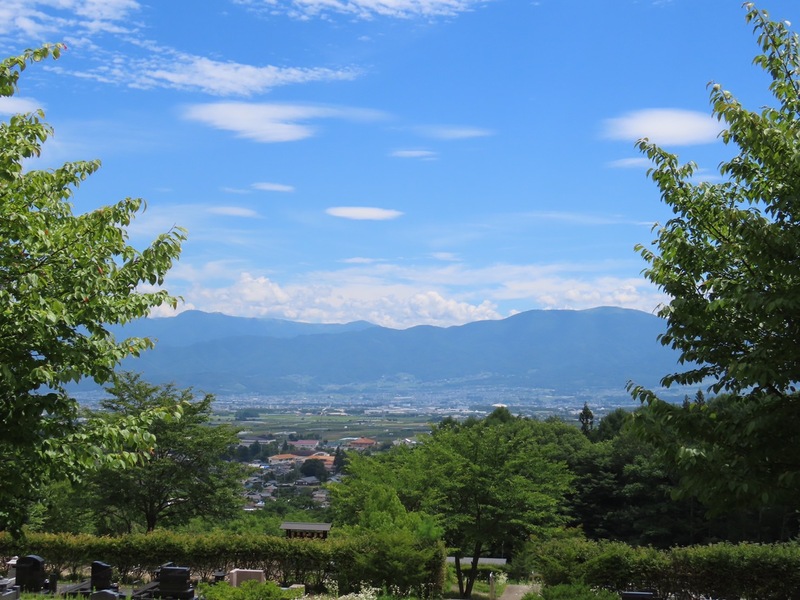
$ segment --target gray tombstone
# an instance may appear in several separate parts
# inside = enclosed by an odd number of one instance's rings
[[[0,600],[20,600],[20,587],[15,585],[11,586],[4,586],[0,581]]]
[[[0,600],[19,600],[20,596],[20,588],[16,584],[14,578],[10,578],[6,579],[0,579]]]

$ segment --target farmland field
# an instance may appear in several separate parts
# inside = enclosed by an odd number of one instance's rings
[[[425,415],[374,416],[356,415],[314,415],[280,414],[270,412],[256,413],[248,410],[247,419],[237,419],[235,413],[215,413],[215,421],[233,424],[249,436],[258,437],[285,437],[293,433],[298,439],[315,439],[326,440],[333,443],[342,438],[367,437],[382,442],[391,442],[398,439],[413,438],[430,430],[432,420]]]

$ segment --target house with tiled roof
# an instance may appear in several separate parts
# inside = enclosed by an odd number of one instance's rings
[[[315,450],[319,445],[320,441],[312,439],[310,440],[302,440],[290,441],[289,444],[299,450]]]
[[[284,454],[273,455],[268,458],[268,464],[271,466],[292,466],[303,462],[306,457],[298,456],[293,454],[283,453]]]
[[[373,447],[377,445],[377,441],[366,437],[362,437],[354,440],[349,441],[346,445],[350,448],[359,451],[365,450]]]
[[[322,452],[317,452],[305,458],[307,460],[315,459],[323,462],[327,470],[331,471],[334,467],[335,456],[328,453]]]

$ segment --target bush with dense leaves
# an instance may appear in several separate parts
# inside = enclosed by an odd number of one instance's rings
[[[579,584],[616,591],[635,589],[640,590],[654,590],[659,598],[673,595],[677,597],[756,598],[763,600],[793,598],[800,587],[800,543],[772,544],[730,544],[726,543],[659,550],[605,541],[598,542],[575,538],[532,544],[530,550],[536,575],[547,586],[554,587],[563,584]]]
[[[115,537],[98,537],[86,535],[30,533],[23,539],[14,539],[9,534],[0,533],[0,556],[35,554],[44,557],[48,571],[86,571],[93,560],[100,560],[113,566],[121,580],[147,579],[160,565],[170,562],[189,567],[194,578],[209,580],[214,572],[238,568],[263,570],[268,580],[284,584],[303,583],[308,589],[321,590],[328,581],[335,581],[342,592],[357,590],[365,583],[381,588],[396,588],[405,591],[424,591],[426,595],[435,595],[442,590],[445,554],[443,544],[438,541],[425,542],[408,536],[381,534],[331,538],[326,540],[290,539],[275,536],[216,534],[202,535],[157,531],[150,534],[137,534]]]
[[[524,596],[523,600],[619,600],[618,594],[602,589],[594,589],[584,584],[575,583],[571,584],[561,584],[543,589],[541,595],[532,594]]]
[[[283,589],[273,582],[262,582],[251,580],[243,582],[237,587],[222,583],[213,584],[205,583],[200,584],[197,589],[198,596],[206,600],[292,600],[303,595],[302,589]]]

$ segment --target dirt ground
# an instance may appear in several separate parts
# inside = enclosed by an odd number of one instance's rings
[[[520,600],[527,592],[538,592],[538,586],[524,585],[508,584],[505,588],[499,600]]]

